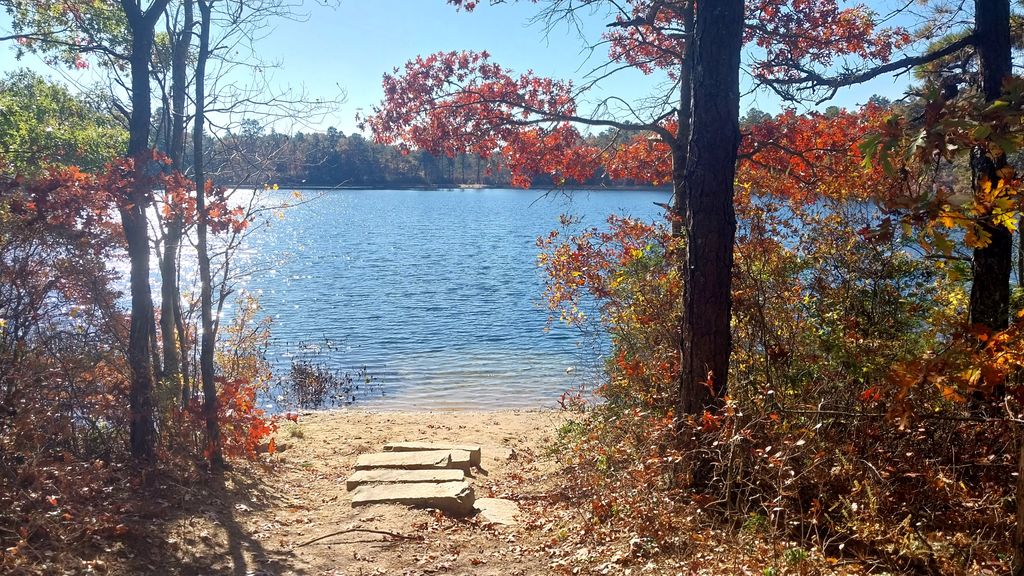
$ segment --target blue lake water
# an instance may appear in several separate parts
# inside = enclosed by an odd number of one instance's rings
[[[287,210],[284,218],[253,234],[246,248],[248,265],[263,269],[245,282],[245,289],[258,294],[264,312],[273,318],[270,359],[278,371],[286,371],[295,353],[318,351],[317,359],[332,368],[353,372],[364,366],[376,383],[358,397],[356,405],[392,409],[490,409],[554,406],[560,394],[592,377],[587,368],[596,366],[594,347],[576,331],[557,326],[546,332],[548,312],[542,302],[543,276],[537,265],[536,238],[557,228],[560,213],[581,216],[584,224],[600,226],[611,212],[655,220],[661,211],[653,202],[667,202],[667,191],[576,191],[569,195],[532,190],[487,189],[483,190],[378,190],[302,192],[308,202]],[[272,193],[271,202],[289,199],[291,192]]]

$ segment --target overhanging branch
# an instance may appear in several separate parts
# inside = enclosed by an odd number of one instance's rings
[[[805,69],[800,69],[803,75],[791,78],[769,79],[761,78],[763,83],[772,87],[795,86],[806,86],[810,88],[830,88],[833,95],[840,88],[862,83],[891,72],[900,71],[930,63],[960,51],[968,47],[977,45],[977,37],[972,33],[940,49],[921,55],[905,57],[870,69],[830,77]]]

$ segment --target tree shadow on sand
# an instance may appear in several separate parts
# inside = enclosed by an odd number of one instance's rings
[[[132,573],[145,574],[177,574],[185,576],[219,574],[229,574],[233,576],[267,576],[285,573],[302,575],[308,572],[296,566],[295,554],[284,548],[267,550],[269,535],[247,527],[244,521],[247,516],[255,517],[275,506],[277,496],[271,494],[266,485],[243,468],[204,476],[192,485],[177,484],[164,478],[156,478],[144,497],[150,506],[142,537],[132,539],[128,544]]]

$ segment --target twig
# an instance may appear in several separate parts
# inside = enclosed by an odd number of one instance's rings
[[[411,536],[393,532],[381,530],[357,528],[351,528],[338,531],[321,536],[294,547],[293,549],[297,549],[331,537],[348,533],[361,532],[384,535],[406,540],[419,540],[423,537],[418,535]]]
[[[853,412],[837,410],[815,410],[783,409],[777,411],[783,413],[790,414],[833,417],[837,419],[844,418],[860,419],[889,418],[889,414],[880,412]],[[992,423],[1005,422],[1009,421],[1014,422],[1018,420],[1006,417],[981,417],[961,416],[942,414],[914,414],[913,418],[921,420],[931,420],[961,422]]]

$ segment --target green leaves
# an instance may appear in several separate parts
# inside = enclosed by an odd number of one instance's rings
[[[97,172],[110,160],[123,152],[127,139],[126,133],[109,115],[92,107],[82,96],[72,94],[65,87],[51,82],[32,72],[22,71],[10,74],[0,82],[0,151],[8,164],[1,169],[18,173],[38,173],[46,164],[75,165],[88,172]]]

